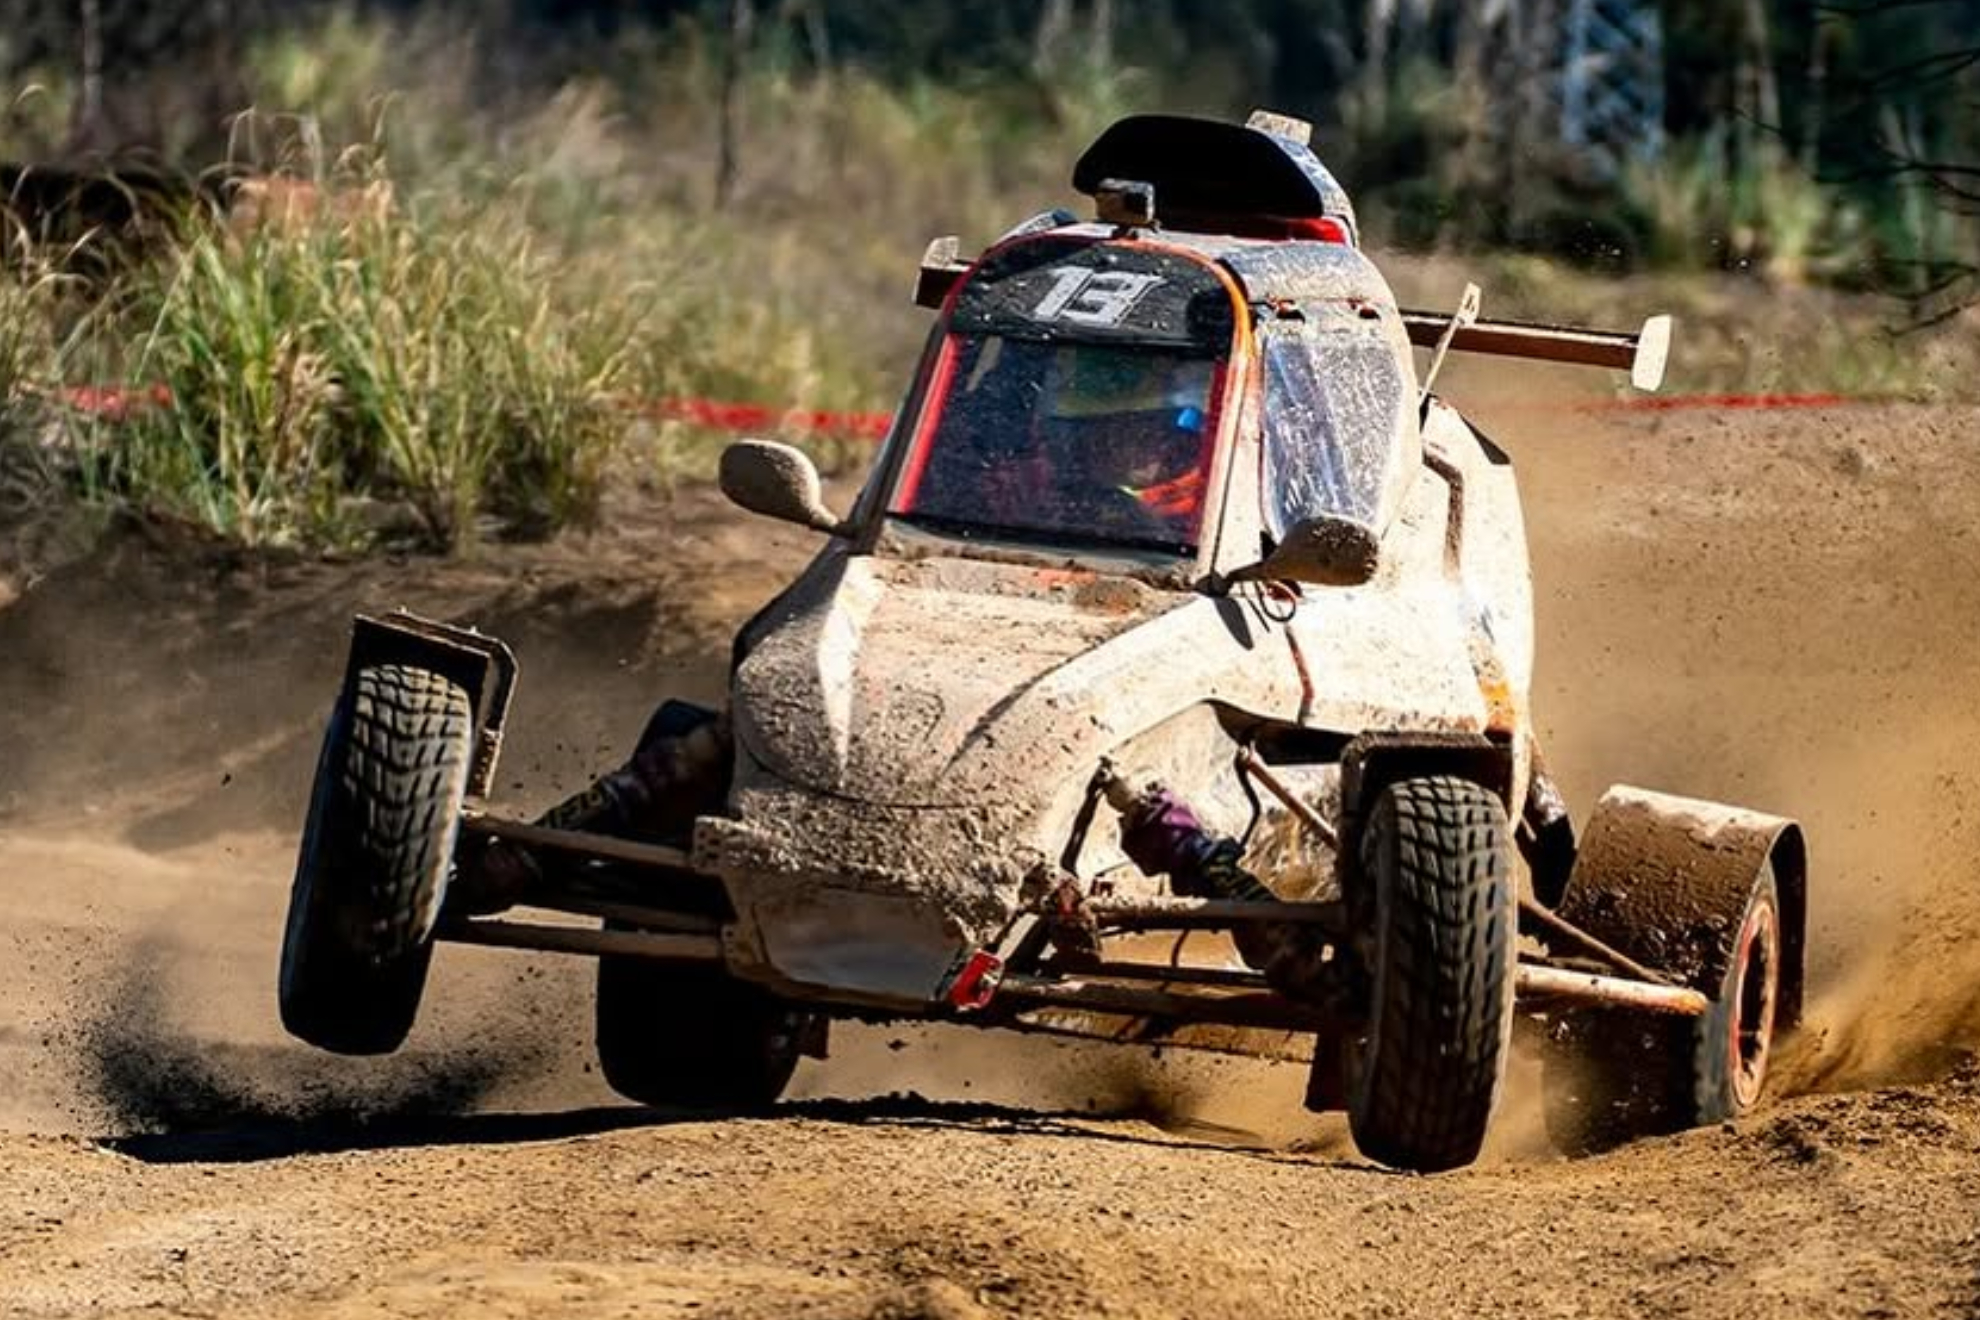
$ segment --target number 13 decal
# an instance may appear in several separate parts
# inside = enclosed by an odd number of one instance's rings
[[[1117,326],[1151,289],[1164,282],[1162,276],[1113,270],[1096,271],[1087,268],[1066,266],[1047,271],[1054,281],[1053,287],[1033,310],[1034,318],[1041,321],[1060,321],[1093,326]]]

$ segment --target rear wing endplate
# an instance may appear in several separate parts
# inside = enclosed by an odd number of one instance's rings
[[[1661,315],[1648,319],[1635,334],[1505,321],[1477,321],[1457,327],[1449,344],[1450,349],[1629,371],[1634,388],[1653,392],[1662,385],[1672,337],[1672,317]],[[1412,344],[1435,349],[1453,325],[1449,313],[1405,311],[1401,314]]]

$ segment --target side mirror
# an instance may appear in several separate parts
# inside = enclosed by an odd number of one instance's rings
[[[745,510],[830,534],[843,532],[845,523],[824,504],[820,476],[808,456],[790,445],[761,440],[743,440],[726,447],[719,461],[719,484],[727,499]]]
[[[1371,580],[1379,564],[1379,537],[1366,523],[1337,515],[1325,514],[1296,523],[1261,562],[1236,570],[1225,580],[1230,583],[1249,581],[1287,581],[1328,586],[1357,586]]]

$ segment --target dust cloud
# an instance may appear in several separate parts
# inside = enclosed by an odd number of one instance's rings
[[[1973,410],[1866,407],[1771,415],[1684,414],[1642,418],[1555,416],[1512,453],[1521,464],[1535,557],[1539,666],[1535,704],[1552,766],[1565,777],[1571,802],[1584,813],[1610,781],[1747,804],[1801,820],[1810,857],[1809,1008],[1805,1028],[1779,1061],[1778,1090],[1853,1088],[1938,1074],[1980,1043],[1980,897],[1972,859],[1980,853],[1980,651],[1972,643],[1980,596],[1980,448],[1971,444]]]

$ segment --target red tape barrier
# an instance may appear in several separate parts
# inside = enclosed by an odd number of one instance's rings
[[[768,405],[684,398],[627,401],[628,410],[645,416],[729,432],[796,433],[827,438],[878,440],[886,436],[893,415],[879,412],[786,409]],[[1703,394],[1662,397],[1648,396],[1554,404],[1523,404],[1519,409],[1589,413],[1832,408],[1890,401],[1831,393]],[[172,406],[172,394],[163,383],[139,389],[84,385],[64,388],[60,398],[73,409],[111,421],[121,421],[147,408]]]
[[[1833,393],[1771,394],[1704,394],[1663,397],[1645,396],[1594,401],[1566,406],[1571,410],[1592,412],[1633,411],[1656,412],[1698,410],[1740,410],[1824,408],[1885,402],[1892,400],[1849,396]]]
[[[145,388],[83,385],[64,387],[60,392],[60,399],[74,410],[112,421],[122,421],[136,413],[154,407],[171,407],[173,397],[168,387],[161,383]]]
[[[878,440],[885,436],[893,421],[891,413],[780,409],[767,405],[727,403],[704,399],[690,398],[635,403],[632,410],[644,415],[732,432],[767,431]]]

